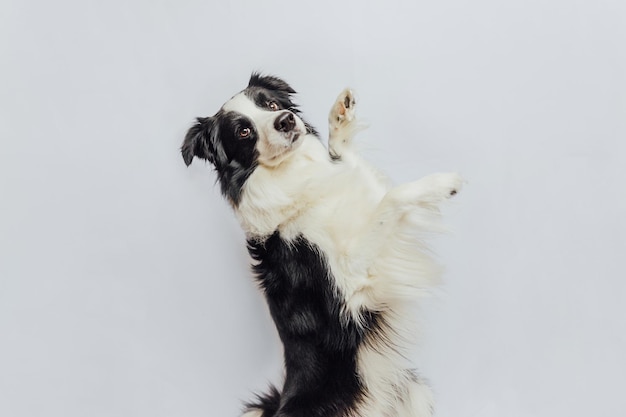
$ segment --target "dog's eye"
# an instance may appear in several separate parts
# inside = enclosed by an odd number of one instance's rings
[[[268,101],[267,104],[267,106],[270,110],[275,111],[279,110],[279,106],[276,102],[272,101]]]
[[[239,131],[239,137],[241,138],[245,138],[249,137],[251,133],[251,129],[249,128],[244,128]]]

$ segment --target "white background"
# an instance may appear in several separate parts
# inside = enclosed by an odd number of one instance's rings
[[[177,150],[194,116],[212,115],[223,102],[245,86],[252,69],[282,76],[301,93],[298,99],[309,121],[325,134],[327,110],[345,84],[359,91],[361,117],[372,126],[358,138],[367,156],[399,183],[436,171],[460,171],[470,183],[444,214],[452,232],[433,243],[446,268],[445,285],[421,311],[424,331],[413,358],[436,390],[439,417],[620,416],[626,407],[626,266],[626,3],[622,0],[481,0],[352,2],[222,1],[2,1],[0,15],[0,415],[8,417],[237,416],[241,402],[271,381],[280,382],[281,349],[265,306],[252,281],[243,236],[206,165],[197,161],[187,170]]]

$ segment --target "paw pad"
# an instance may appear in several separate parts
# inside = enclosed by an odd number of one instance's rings
[[[348,109],[356,104],[356,102],[353,96],[351,91],[349,91],[349,94],[347,94],[344,100],[344,105],[345,109]]]
[[[348,88],[341,92],[331,110],[329,117],[329,123],[336,128],[345,123],[351,122],[354,118],[356,101],[353,92]]]

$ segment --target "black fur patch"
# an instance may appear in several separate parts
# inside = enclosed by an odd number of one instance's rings
[[[357,374],[357,350],[365,341],[366,331],[377,329],[378,316],[374,313],[365,313],[365,326],[360,326],[342,312],[343,300],[334,287],[328,266],[319,250],[303,238],[288,242],[282,239],[277,231],[263,243],[248,241],[249,252],[256,262],[254,270],[265,295],[284,348],[286,376],[281,396],[279,415],[316,417],[329,416],[342,416],[363,398],[364,390]]]
[[[194,156],[207,160],[213,164],[217,173],[222,193],[232,204],[237,205],[239,201],[242,188],[246,180],[252,173],[257,165],[258,153],[256,149],[256,143],[258,136],[253,123],[246,117],[237,113],[220,111],[215,116],[207,118],[198,118],[196,124],[190,128],[183,143],[181,151],[186,164],[190,164]],[[245,138],[239,137],[239,131],[247,128],[251,130],[250,135]]]
[[[269,90],[281,92],[288,94],[293,94],[297,92],[287,83],[283,80],[279,78],[272,76],[264,76],[257,72],[252,73],[249,81],[248,88],[259,87]]]

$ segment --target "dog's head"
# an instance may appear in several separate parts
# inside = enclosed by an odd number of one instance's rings
[[[190,165],[194,157],[204,159],[212,163],[216,170],[223,194],[234,204],[238,203],[241,188],[249,176],[259,164],[270,167],[279,165],[299,146],[302,136],[316,132],[301,119],[296,105],[292,101],[290,96],[296,92],[285,82],[279,78],[252,73],[248,87],[224,104],[214,116],[197,118],[197,123],[190,128],[181,147],[182,156],[186,164]]]

